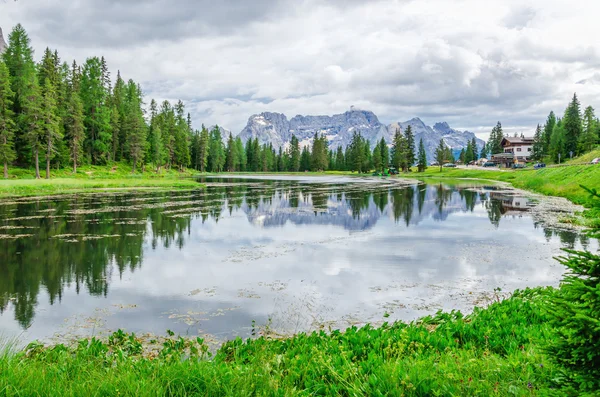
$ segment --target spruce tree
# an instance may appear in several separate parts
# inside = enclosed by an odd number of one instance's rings
[[[409,170],[411,166],[415,164],[415,144],[414,135],[412,131],[412,126],[408,125],[405,132],[405,153],[406,169]]]
[[[147,127],[143,116],[143,112],[141,107],[142,101],[141,93],[138,86],[130,79],[127,88],[127,105],[125,118],[123,126],[127,133],[129,156],[132,166],[132,172],[135,173],[137,164],[141,162],[143,168],[143,162],[147,148]]]
[[[246,165],[247,161],[246,156],[241,138],[238,136],[235,138],[236,156],[235,166],[238,171],[245,171],[246,169]]]
[[[59,127],[59,121],[57,115],[57,108],[55,88],[50,79],[46,79],[43,91],[41,105],[41,109],[43,128],[43,139],[45,143],[46,173],[45,178],[50,179],[50,162],[56,151],[56,144],[62,138]]]
[[[487,159],[487,157],[488,153],[487,148],[485,143],[482,147],[479,157],[480,158],[482,158]]]
[[[296,172],[300,171],[301,161],[301,153],[298,140],[295,135],[292,134],[290,146],[290,153],[291,171]]]
[[[236,155],[237,148],[235,142],[231,133],[230,132],[228,139],[226,153],[226,168],[228,172],[232,172],[236,171],[236,163],[237,153]]]
[[[8,45],[2,55],[5,64],[9,72],[11,87],[14,94],[12,109],[17,119],[14,137],[16,157],[17,163],[22,165],[30,164],[32,151],[30,144],[32,121],[29,116],[33,105],[31,96],[32,82],[36,74],[36,67],[33,58],[33,50],[31,46],[29,37],[21,24],[17,24],[8,36]],[[39,88],[35,93],[39,96]]]
[[[471,141],[472,155],[472,161],[477,161],[478,159],[479,154],[475,137],[473,137]]]
[[[14,135],[15,127],[13,107],[13,92],[10,85],[9,72],[4,62],[0,58],[0,161],[3,165],[4,178],[8,178],[8,164],[12,163],[16,157],[14,146]]]
[[[389,153],[389,149],[385,140],[383,137],[379,143],[379,151],[380,149],[382,163],[383,171],[389,167],[390,157]]]
[[[467,166],[473,159],[473,149],[471,143],[471,141],[469,141],[466,148],[461,149],[461,151],[464,151],[463,158],[463,160],[462,160]]]
[[[532,159],[536,161],[541,161],[544,156],[544,144],[542,130],[538,123],[534,136],[534,142],[532,150]]]
[[[81,79],[81,86],[80,90],[82,102],[84,107],[86,134],[86,150],[91,160],[92,164],[103,164],[107,162],[110,157],[109,153],[112,148],[112,133],[110,130],[110,111],[106,104],[108,94],[106,91],[103,79],[101,61],[96,57],[87,59],[83,67]],[[128,138],[126,143],[131,143]]]
[[[342,146],[338,146],[336,150],[335,161],[336,170],[341,171],[345,170],[345,165],[344,152]]]
[[[552,136],[556,123],[556,117],[553,111],[551,111],[548,116],[545,124],[543,130],[543,153],[547,155],[550,151],[551,140]]]
[[[36,74],[31,76],[31,80],[24,91],[25,95],[21,96],[21,101],[22,111],[21,116],[22,124],[25,128],[25,138],[31,150],[33,157],[35,169],[35,175],[36,179],[40,179],[39,164],[39,155],[44,149],[43,141],[44,127],[44,114],[42,108],[41,97]]]
[[[425,149],[422,137],[419,142],[418,155],[417,162],[418,160],[418,172],[423,172],[426,170],[427,166],[427,158]]]
[[[583,122],[583,132],[580,139],[579,145],[581,153],[591,151],[595,146],[598,142],[599,139],[598,134],[598,130],[600,127],[598,124],[598,120],[595,116],[594,108],[592,106],[588,106],[584,111]]]
[[[301,153],[300,164],[300,170],[303,171],[308,171],[310,168],[311,157],[309,152],[308,147],[304,146]]]
[[[202,172],[206,172],[208,163],[210,139],[208,131],[203,124],[202,129],[200,133],[199,146],[198,152],[199,160],[199,170]]]
[[[582,133],[582,122],[580,110],[580,104],[576,94],[574,94],[572,100],[567,108],[563,119],[565,154],[568,155],[577,153],[579,139]]]
[[[405,139],[399,129],[397,129],[394,136],[392,144],[392,163],[395,168],[400,171],[400,170],[404,171],[406,163],[406,149]]]
[[[83,142],[85,137],[83,107],[79,94],[78,86],[76,82],[72,82],[72,87],[69,94],[67,115],[65,124],[70,156],[73,168],[73,173],[77,173],[77,166],[81,162],[83,155]]]
[[[376,171],[383,171],[384,167],[383,165],[383,161],[381,155],[381,149],[379,143],[373,150],[373,151],[372,157],[373,165]]]
[[[447,148],[443,140],[441,138],[438,146],[435,151],[435,159],[437,163],[438,163],[440,168],[440,172],[442,172],[443,168],[442,168],[447,158]]]

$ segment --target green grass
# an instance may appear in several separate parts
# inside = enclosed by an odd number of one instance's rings
[[[54,395],[59,396],[118,395],[155,396],[161,395],[256,396],[452,396],[526,396],[544,394],[549,390],[557,371],[544,355],[542,346],[551,334],[543,307],[548,295],[555,292],[551,288],[519,291],[511,298],[464,316],[460,312],[441,313],[412,324],[396,323],[378,327],[349,328],[345,331],[303,333],[284,339],[233,340],[225,344],[211,358],[202,340],[168,339],[158,354],[149,357],[143,354],[142,343],[134,336],[118,332],[106,342],[83,340],[77,347],[32,345],[21,353],[0,357],[0,395]]]
[[[132,173],[130,165],[118,163],[113,166],[88,166],[79,168],[75,175],[68,169],[51,170],[51,179],[44,179],[36,180],[34,170],[14,168],[10,170],[9,179],[0,179],[0,197],[51,195],[90,192],[98,192],[115,190],[152,189],[193,189],[203,186],[190,177],[194,175],[188,171],[182,173],[176,170],[162,171],[160,174],[148,169],[143,172]]]
[[[467,179],[475,179],[507,182],[518,188],[529,190],[545,195],[563,197],[575,203],[590,207],[592,201],[588,194],[579,185],[594,187],[600,186],[600,166],[583,165],[573,166],[539,169],[508,170],[504,171],[495,170],[458,169],[444,168],[441,173],[438,168],[429,167],[424,173],[416,173],[402,174],[401,177],[411,177],[425,180],[429,178],[436,179],[450,179],[454,180]]]
[[[565,163],[570,164],[586,164],[590,163],[593,159],[598,158],[600,158],[600,147],[580,156],[571,160],[569,160]]]

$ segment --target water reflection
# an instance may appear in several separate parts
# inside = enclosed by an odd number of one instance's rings
[[[526,199],[500,195],[482,188],[454,187],[441,184],[403,187],[390,183],[377,184],[356,182],[330,183],[287,181],[244,181],[211,179],[207,189],[189,192],[88,195],[55,199],[23,199],[0,203],[0,327],[11,321],[5,316],[10,311],[21,328],[26,329],[31,326],[40,302],[41,291],[46,291],[50,307],[63,301],[66,289],[72,289],[81,297],[108,297],[111,293],[111,283],[119,282],[125,273],[135,274],[142,266],[147,257],[159,248],[184,251],[192,232],[209,221],[217,224],[224,218],[233,219],[238,228],[241,214],[252,227],[263,229],[280,228],[288,224],[336,227],[349,232],[371,231],[382,219],[392,219],[398,227],[413,227],[425,221],[444,222],[454,214],[468,214],[484,208],[491,224],[497,229],[505,217],[519,217],[530,204]],[[589,240],[572,232],[543,229],[547,241],[556,235],[566,247],[574,247],[578,242],[587,248]],[[202,262],[205,258],[193,255],[193,261]],[[381,251],[382,258],[388,253]]]

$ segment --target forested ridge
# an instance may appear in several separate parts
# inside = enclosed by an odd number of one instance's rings
[[[80,165],[110,165],[120,161],[130,164],[133,172],[150,167],[155,170],[191,168],[203,172],[243,171],[256,172],[287,172],[332,170],[365,172],[384,169],[391,165],[404,172],[416,165],[418,171],[425,171],[428,163],[422,143],[416,143],[410,126],[404,131],[397,131],[390,146],[383,139],[372,149],[360,132],[355,132],[349,146],[330,151],[326,136],[316,133],[311,147],[302,146],[294,135],[286,148],[277,150],[270,144],[260,144],[257,137],[244,143],[239,137],[222,136],[220,127],[195,129],[182,101],[157,103],[153,98],[147,103],[141,86],[132,79],[126,81],[118,71],[113,80],[104,57],[90,57],[82,64],[62,62],[57,51],[46,49],[39,63],[35,62],[30,40],[21,24],[15,26],[8,38],[8,45],[0,59],[0,161],[7,179],[9,167],[34,168],[36,177],[40,178],[40,169],[45,168],[45,177],[49,179],[52,169],[71,168],[75,173]],[[533,156],[534,160],[556,161],[591,150],[599,142],[600,124],[591,105],[581,114],[578,100],[575,94],[562,119],[551,112],[544,126],[536,129]],[[499,121],[492,131],[487,146],[478,154],[475,139],[461,152],[459,159],[466,163],[487,155],[502,152],[502,127]],[[442,140],[436,150],[435,161],[440,164],[455,161],[452,151]]]
[[[71,167],[75,173],[79,165],[109,165],[115,162],[128,162],[133,170],[151,167],[158,172],[164,168],[183,169],[189,167],[202,172],[243,171],[259,172],[288,171],[292,172],[332,170],[365,172],[373,169],[382,170],[391,164],[399,169],[407,170],[418,161],[418,170],[426,169],[427,160],[421,143],[418,155],[413,133],[409,127],[405,132],[397,131],[391,149],[383,139],[373,150],[359,132],[355,132],[351,144],[345,149],[330,150],[325,135],[315,134],[312,147],[301,147],[299,140],[294,136],[287,148],[276,151],[271,144],[260,144],[257,138],[243,143],[239,137],[222,137],[220,127],[195,129],[182,101],[173,104],[166,100],[159,104],[153,99],[146,103],[141,86],[131,79],[126,81],[118,71],[113,82],[105,57],[90,57],[82,64],[62,62],[57,51],[46,49],[39,64],[34,61],[34,52],[25,29],[19,23],[8,36],[8,46],[0,59],[0,162],[4,167],[4,176],[8,178],[8,167],[35,167],[36,177],[40,178],[40,168],[46,167],[45,176],[49,179],[52,169]]]

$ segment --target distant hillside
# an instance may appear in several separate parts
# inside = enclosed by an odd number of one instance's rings
[[[288,120],[285,114],[269,112],[254,115],[250,117],[246,126],[239,135],[244,142],[251,138],[257,138],[261,144],[272,144],[277,149],[288,145],[293,134],[299,139],[302,145],[311,145],[315,133],[323,134],[327,137],[330,149],[335,149],[340,146],[344,148],[351,142],[352,135],[355,131],[361,133],[370,143],[372,147],[383,138],[390,146],[396,129],[403,131],[410,125],[415,135],[416,143],[423,139],[428,159],[433,160],[435,149],[442,138],[456,153],[466,146],[475,136],[479,152],[485,143],[469,131],[459,131],[452,128],[445,122],[437,123],[432,127],[426,125],[418,118],[386,125],[382,124],[372,111],[352,109],[344,113],[331,116],[306,116],[298,115]]]

